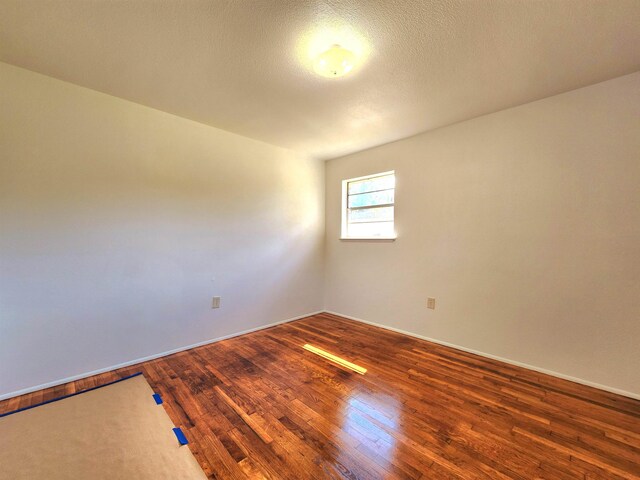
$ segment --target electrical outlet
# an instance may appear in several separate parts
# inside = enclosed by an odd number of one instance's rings
[[[435,309],[435,298],[427,298],[427,308],[431,309]]]
[[[214,296],[212,300],[212,309],[220,308],[221,298],[222,297]]]

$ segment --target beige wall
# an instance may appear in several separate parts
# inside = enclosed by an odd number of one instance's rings
[[[328,162],[326,166],[326,261],[325,308],[337,312],[631,393],[640,395],[640,72],[620,78],[472,120]],[[341,180],[394,169],[396,173],[397,240],[392,243],[340,241]],[[426,309],[426,297],[436,297],[436,310]]]
[[[272,146],[0,63],[0,396],[320,310],[324,287],[326,309],[612,388],[640,394],[639,354],[640,322],[640,73],[634,74],[328,162],[326,166]],[[339,242],[341,179],[392,169],[397,173],[397,239],[394,243]],[[324,178],[326,173],[326,280],[323,287]],[[222,309],[209,309],[212,295],[222,296]],[[426,296],[437,297],[437,310],[426,310]]]
[[[0,63],[0,396],[13,392],[304,314],[321,309],[324,208],[324,166],[283,149],[211,128],[139,105]],[[222,296],[222,309],[210,309],[212,295]]]

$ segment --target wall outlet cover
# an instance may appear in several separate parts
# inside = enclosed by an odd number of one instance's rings
[[[214,296],[212,300],[212,309],[220,308],[221,298],[222,297]]]

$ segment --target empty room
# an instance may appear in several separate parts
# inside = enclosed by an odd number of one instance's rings
[[[0,480],[339,479],[640,480],[640,0],[0,0]]]

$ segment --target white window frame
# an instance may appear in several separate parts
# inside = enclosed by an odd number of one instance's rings
[[[373,240],[392,241],[396,239],[397,237],[395,229],[395,190],[396,186],[394,182],[394,202],[385,206],[394,206],[393,227],[393,235],[352,236],[348,236],[348,195],[349,183],[393,174],[395,179],[395,171],[393,170],[354,178],[350,178],[342,181],[342,198],[341,221],[341,240]],[[366,208],[373,208],[382,206],[382,204]]]

